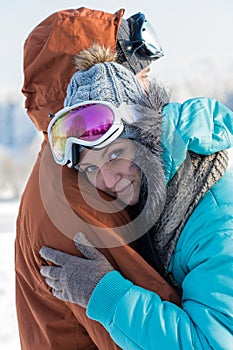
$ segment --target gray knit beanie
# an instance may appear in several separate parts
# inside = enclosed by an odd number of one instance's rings
[[[143,93],[140,85],[133,73],[121,65],[115,62],[96,63],[89,70],[78,70],[73,76],[67,88],[67,94],[64,102],[64,106],[70,106],[80,102],[91,100],[99,100],[111,102],[117,107],[122,103],[131,104],[136,104],[142,95]]]
[[[132,72],[120,64],[111,61],[115,56],[107,49],[96,44],[94,44],[91,48],[82,51],[76,58],[77,58],[76,62],[78,71],[74,74],[67,88],[67,94],[64,102],[64,106],[71,106],[77,103],[92,100],[98,100],[110,102],[117,107],[123,104],[130,105],[137,104],[144,95],[144,93],[138,80]],[[124,122],[125,126],[121,137],[134,139],[138,131],[134,126]],[[131,111],[131,113],[124,107],[124,112],[129,114],[127,120],[131,119],[130,123],[135,122],[137,118]],[[80,151],[84,148],[80,147]]]

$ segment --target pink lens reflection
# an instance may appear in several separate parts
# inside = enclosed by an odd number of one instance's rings
[[[66,113],[62,116],[54,123],[51,134],[52,138],[52,143],[54,152],[59,160],[64,159],[65,155],[65,150],[66,142],[67,138],[71,137],[75,137],[82,140],[91,141],[97,140],[99,138],[107,132],[113,124],[114,120],[114,115],[111,109],[105,105],[97,104],[87,105],[76,108]]]
[[[66,137],[76,137],[83,140],[92,141],[97,139],[101,137],[112,125],[114,120],[114,116],[112,111],[107,106],[98,104],[99,105],[92,105],[79,108],[68,113],[63,119],[62,123],[64,126],[64,133]]]

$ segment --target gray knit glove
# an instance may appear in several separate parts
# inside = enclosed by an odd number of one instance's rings
[[[87,239],[84,234],[80,232],[75,235],[74,240],[75,244],[79,251],[83,254],[85,258],[75,256],[47,247],[42,247],[40,251],[41,257],[52,262],[58,266],[43,266],[40,271],[45,278],[46,282],[52,289],[53,295],[62,300],[76,303],[85,308],[86,308],[92,293],[94,289],[103,276],[114,269],[108,261]]]

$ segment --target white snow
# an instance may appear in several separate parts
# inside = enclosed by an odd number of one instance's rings
[[[14,271],[14,251],[15,229],[15,224],[18,208],[18,202],[12,202],[2,201],[0,204],[0,348],[3,350],[20,350],[20,346],[17,323],[15,303],[15,285],[14,280],[15,276]]]

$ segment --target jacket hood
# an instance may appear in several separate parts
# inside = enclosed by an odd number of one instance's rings
[[[24,46],[24,82],[22,91],[26,98],[25,105],[28,114],[38,130],[46,132],[50,120],[49,113],[56,113],[59,109],[63,108],[63,104],[66,93],[67,86],[71,78],[75,71],[75,65],[73,61],[73,57],[82,50],[91,46],[95,42],[115,50],[118,30],[124,13],[124,8],[113,14],[96,10],[91,10],[83,7],[78,9],[62,10],[51,15],[34,28],[26,40]]]
[[[162,133],[161,142],[163,149],[163,158],[165,169],[166,184],[172,179],[174,175],[186,158],[188,150],[201,155],[210,155],[223,150],[233,147],[233,112],[219,101],[211,98],[204,97],[192,98],[185,101],[183,103],[171,102],[163,108]]]

